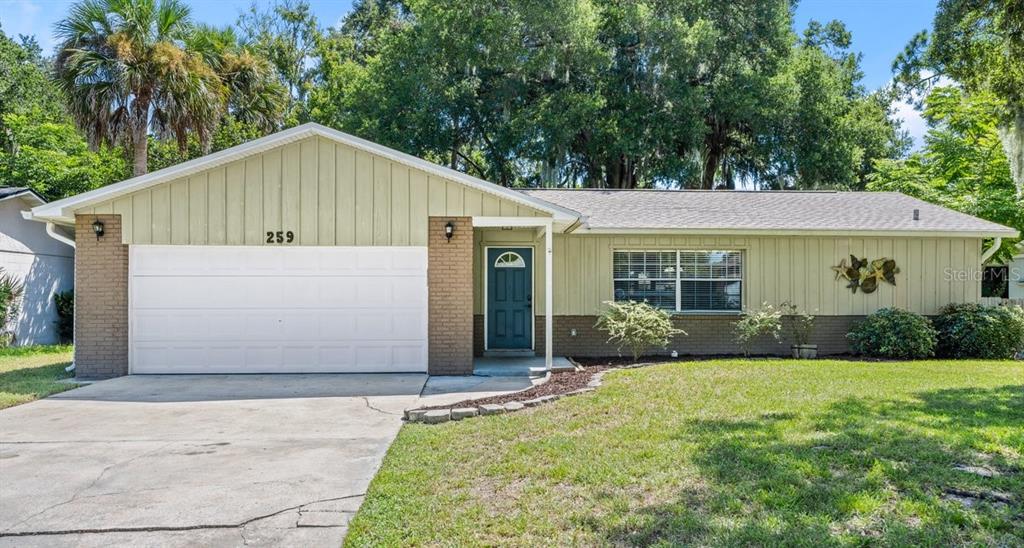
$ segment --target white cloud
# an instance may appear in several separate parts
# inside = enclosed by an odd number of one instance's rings
[[[921,112],[903,100],[897,100],[892,104],[894,111],[893,116],[897,119],[902,121],[902,128],[908,132],[913,140],[912,150],[919,150],[923,145],[923,138],[928,129],[927,124],[923,117]]]

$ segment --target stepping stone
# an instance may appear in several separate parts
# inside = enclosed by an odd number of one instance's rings
[[[427,410],[423,409],[412,409],[405,412],[406,419],[410,422],[421,422]]]
[[[519,411],[525,407],[522,403],[513,401],[514,402],[509,402],[504,405],[505,410],[509,412]]]
[[[506,408],[501,405],[497,404],[486,404],[479,406],[479,413],[484,416],[502,414],[506,412]]]
[[[426,412],[423,417],[423,422],[430,424],[435,424],[447,422],[450,420],[450,410],[445,409],[443,410],[431,410]]]
[[[478,415],[479,412],[477,408],[459,408],[451,410],[451,420],[460,420],[464,418],[474,417]]]
[[[956,465],[953,469],[960,471],[984,477],[991,478],[1000,475],[999,472],[983,467],[967,465]]]

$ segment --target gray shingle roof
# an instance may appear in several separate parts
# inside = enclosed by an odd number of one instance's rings
[[[27,187],[0,187],[0,200],[4,200],[18,196],[25,195],[32,195],[40,203],[45,203],[45,200],[38,193]]]
[[[1015,237],[1015,230],[897,193],[883,192],[706,191],[529,189],[522,192],[578,212],[584,217],[584,228],[601,230],[662,229],[696,230],[762,231],[893,232],[961,232],[981,235]],[[912,214],[915,209],[920,210],[920,219],[915,221]]]

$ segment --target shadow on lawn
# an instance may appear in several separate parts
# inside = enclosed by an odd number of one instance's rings
[[[817,415],[766,414],[758,419],[737,421],[708,420],[687,422],[678,437],[698,446],[693,459],[705,484],[699,489],[681,492],[673,503],[643,507],[611,529],[600,532],[612,544],[819,545],[857,544],[886,545],[924,544],[939,545],[972,543],[1010,545],[1024,543],[1024,464],[1019,457],[1024,448],[1024,386],[1007,386],[991,389],[953,389],[918,393],[913,401],[845,399]],[[982,466],[999,474],[990,478],[955,470],[957,464]],[[950,497],[950,493],[976,494],[971,508]]]
[[[0,393],[9,394],[5,397],[0,396],[0,408],[20,402],[45,396],[75,387],[73,384],[62,384],[58,381],[72,376],[63,370],[71,362],[63,362],[23,368],[0,372]]]

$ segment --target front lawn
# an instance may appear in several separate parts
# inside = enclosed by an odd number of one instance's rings
[[[840,361],[722,360],[672,363],[609,373],[598,391],[512,414],[438,425],[406,424],[391,449],[348,533],[349,545],[804,545],[1021,545],[1024,533],[1024,363],[1007,361],[880,363]],[[957,465],[977,467],[983,475],[955,469]]]
[[[6,408],[40,398],[75,387],[74,384],[57,382],[72,375],[63,370],[72,362],[72,346],[30,346],[0,349],[0,409]]]

